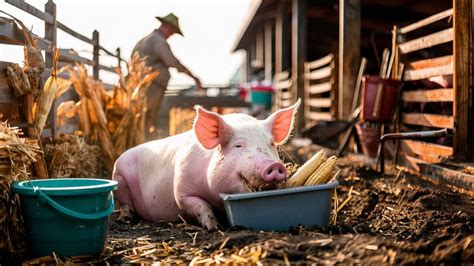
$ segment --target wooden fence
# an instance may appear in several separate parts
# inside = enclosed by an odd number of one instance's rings
[[[274,79],[274,92],[275,90],[273,109],[276,110],[290,106],[294,101],[296,95],[292,89],[292,82],[289,71],[285,71],[280,73],[275,74]]]
[[[304,63],[304,86],[305,96],[304,103],[305,125],[309,126],[316,121],[325,120],[331,120],[335,117],[335,113],[337,109],[335,91],[335,62],[333,53],[314,61]]]
[[[453,102],[453,32],[452,22],[448,18],[453,15],[454,10],[450,9],[402,28],[395,27],[393,32],[398,54],[395,65],[402,63],[407,67],[402,76],[405,83],[401,95],[400,132],[445,128],[454,129]],[[402,140],[400,144],[401,163],[419,171],[417,163],[423,162],[434,163],[438,162],[453,155],[453,149],[449,139],[445,139],[441,146],[436,140],[424,141]],[[425,57],[435,45],[438,49],[442,47],[447,54],[432,58]],[[398,69],[394,68],[394,76],[398,75]],[[420,34],[421,29],[424,33]]]
[[[53,47],[57,47],[57,33],[59,29],[67,34],[92,46],[92,58],[88,58],[80,56],[69,49],[60,49],[59,65],[71,64],[78,62],[91,66],[93,71],[93,77],[99,80],[99,71],[102,70],[115,73],[114,66],[107,66],[100,63],[100,51],[117,59],[117,66],[119,66],[123,60],[120,55],[120,48],[117,48],[114,53],[101,46],[99,40],[99,33],[96,29],[92,33],[92,39],[74,30],[57,20],[56,4],[51,0],[45,4],[44,11],[42,11],[22,0],[5,0],[5,2],[45,22],[44,37],[38,37],[40,49],[45,51],[46,55],[45,60],[46,69],[43,73],[43,77],[46,78],[50,75],[50,70],[53,61],[52,57]],[[24,37],[21,31],[18,30],[15,23],[3,23],[0,28],[0,42],[8,44],[20,45],[24,45]],[[44,136],[54,136],[56,124],[55,117],[56,110],[60,103],[75,98],[74,92],[70,89],[69,93],[65,93],[61,98],[55,101],[50,115],[51,128],[44,131]],[[8,88],[6,84],[0,83],[4,96],[0,100],[0,104],[9,103],[13,102],[11,97],[7,97]],[[5,62],[0,62],[4,68],[11,63]],[[105,87],[111,87],[107,83]]]
[[[92,59],[79,56],[66,49],[62,49],[61,52],[60,61],[67,62],[67,63],[80,62],[93,67],[93,77],[97,79],[99,78],[99,70],[103,70],[115,73],[115,71],[113,67],[100,64],[100,51],[104,52],[108,55],[117,58],[119,66],[122,60],[123,60],[120,55],[120,48],[117,48],[115,52],[111,52],[100,45],[99,38],[99,33],[96,29],[92,33],[92,39],[74,30],[57,20],[56,4],[51,0],[49,0],[45,5],[44,11],[42,11],[22,0],[5,0],[5,2],[41,20],[45,22],[45,30],[44,37],[39,40],[42,44],[42,49],[46,51],[46,67],[52,67],[52,46],[57,47],[57,33],[58,29],[77,39],[92,45]],[[18,38],[18,36],[10,36],[13,38]]]

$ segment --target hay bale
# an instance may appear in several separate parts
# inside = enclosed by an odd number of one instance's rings
[[[62,178],[66,177],[87,178],[98,178],[102,176],[102,169],[103,165],[102,158],[102,151],[100,146],[88,144],[85,139],[74,135],[61,135],[54,143],[45,145],[45,155],[48,166],[48,170],[51,178]]]
[[[13,253],[21,253],[26,249],[23,221],[18,197],[11,192],[11,184],[16,181],[21,181],[28,180],[30,176],[30,168],[36,157],[41,151],[37,140],[21,138],[22,133],[20,129],[11,127],[5,122],[1,122],[0,125],[0,250],[6,250]]]

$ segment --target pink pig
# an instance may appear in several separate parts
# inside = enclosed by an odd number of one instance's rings
[[[277,111],[264,120],[258,120],[246,114],[233,114],[221,115],[206,110],[199,106],[195,108],[197,113],[192,130],[181,134],[139,145],[124,152],[115,163],[113,178],[119,185],[115,195],[121,206],[121,213],[119,220],[126,221],[132,219],[135,213],[145,220],[154,222],[176,220],[179,215],[196,219],[207,230],[216,230],[218,223],[213,212],[213,208],[223,209],[223,203],[218,193],[236,193],[248,191],[248,186],[257,187],[287,179],[287,170],[279,161],[277,147],[288,139],[294,125],[295,115],[300,104],[299,100],[293,106]]]

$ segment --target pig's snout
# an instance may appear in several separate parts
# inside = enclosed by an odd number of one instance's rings
[[[268,182],[273,181],[281,181],[287,178],[287,170],[284,165],[278,162],[267,161],[269,162],[263,168],[261,172],[261,176],[264,180]]]

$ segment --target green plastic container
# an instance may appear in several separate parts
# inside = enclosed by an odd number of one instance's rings
[[[256,86],[251,88],[251,103],[254,105],[259,105],[264,106],[265,109],[270,110],[272,105],[272,97],[273,91],[272,87],[258,86]]]
[[[108,218],[114,209],[114,204],[112,190],[117,189],[117,182],[109,180],[80,178],[73,178],[69,179],[51,179],[16,182],[12,185],[12,191],[19,194],[26,228],[29,253],[30,257],[38,257],[50,255],[54,252],[61,257],[88,255],[94,256],[99,254],[104,250],[108,229]]]

